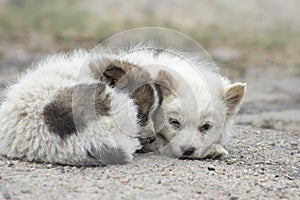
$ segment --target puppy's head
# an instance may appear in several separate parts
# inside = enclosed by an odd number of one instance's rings
[[[138,112],[138,116],[139,124],[141,128],[140,137],[140,142],[144,145],[151,143],[156,140],[156,134],[154,129],[154,125],[152,120],[152,116],[159,107],[162,101],[162,95],[160,94],[160,90],[154,83],[154,82],[147,71],[141,67],[127,62],[117,61],[113,61],[103,70],[93,70],[96,72],[102,72],[95,75],[99,78],[111,86],[119,89],[130,94],[133,100],[134,99],[137,106]],[[96,69],[95,64],[92,64],[93,68]]]
[[[195,82],[183,80],[172,74],[163,70],[157,74],[157,82],[160,84],[163,91],[164,99],[162,103],[162,108],[164,111],[164,123],[162,128],[158,134],[162,136],[166,141],[164,146],[159,150],[163,153],[172,157],[197,159],[205,157],[213,146],[219,143],[224,132],[228,131],[228,127],[230,118],[235,115],[243,98],[245,91],[245,84],[240,83],[224,86],[222,82],[218,83],[211,83],[211,85],[206,84],[198,80]]]

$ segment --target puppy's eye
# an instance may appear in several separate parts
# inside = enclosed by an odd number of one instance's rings
[[[171,118],[170,117],[169,122],[174,128],[179,129],[181,125],[179,121],[177,119]]]
[[[210,128],[211,130],[212,124],[209,122],[207,122],[199,128],[200,133],[201,132],[205,132],[209,130]]]

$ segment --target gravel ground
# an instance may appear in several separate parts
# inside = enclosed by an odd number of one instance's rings
[[[76,167],[31,163],[15,160],[11,161],[4,158],[0,158],[1,177],[0,182],[0,199],[109,199],[232,199],[297,199],[300,195],[300,153],[299,149],[300,143],[300,133],[281,132],[244,126],[238,126],[236,130],[237,136],[228,146],[230,154],[225,160],[177,160],[153,154],[137,154],[133,163],[120,166],[94,167]]]

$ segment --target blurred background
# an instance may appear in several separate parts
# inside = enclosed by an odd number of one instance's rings
[[[199,42],[208,52],[221,69],[222,73],[235,81],[248,82],[248,89],[246,98],[237,120],[238,124],[246,124],[259,127],[288,131],[300,131],[300,21],[300,0],[250,0],[246,1],[232,0],[225,1],[221,0],[169,0],[161,1],[133,0],[129,1],[115,0],[108,1],[90,0],[0,0],[0,92],[17,76],[18,72],[22,71],[33,61],[47,54],[68,51],[77,48],[92,48],[100,42],[115,34],[128,29],[149,26],[156,26],[173,29],[184,33]]]

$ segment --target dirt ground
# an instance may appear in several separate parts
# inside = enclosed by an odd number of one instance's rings
[[[189,160],[176,160],[153,154],[138,154],[133,163],[121,166],[95,167],[82,167],[58,166],[46,164],[29,163],[15,160],[11,161],[4,158],[0,159],[1,178],[0,183],[1,199],[232,199],[296,199],[300,196],[299,181],[300,176],[299,163],[299,133],[291,133],[255,128],[248,126],[237,126],[237,136],[228,147],[230,153],[229,157],[222,161],[216,160],[193,161]]]
[[[240,199],[298,199],[300,195],[300,94],[299,88],[300,80],[298,76],[283,76],[280,70],[271,67],[267,69],[249,68],[246,76],[236,81],[245,81],[248,85],[247,95],[243,106],[237,117],[236,135],[233,140],[227,147],[230,156],[223,160],[181,160],[171,159],[154,153],[150,154],[137,154],[133,163],[120,166],[94,167],[82,167],[60,166],[49,164],[30,163],[17,160],[9,160],[0,156],[0,199],[8,200],[13,199],[229,199],[233,200]],[[24,53],[19,53],[17,58],[3,56],[0,62],[0,94],[3,98],[3,88],[16,77],[17,72],[21,71],[37,57]]]

